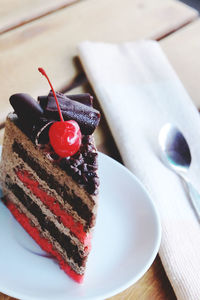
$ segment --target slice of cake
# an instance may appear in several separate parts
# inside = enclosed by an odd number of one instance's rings
[[[56,93],[57,99],[60,105],[64,123],[61,122],[55,99],[52,90],[48,96],[40,96],[37,101],[27,94],[16,94],[10,97],[10,101],[14,109],[14,113],[10,113],[7,117],[0,170],[1,174],[1,182],[5,204],[17,220],[37,243],[46,251],[56,258],[64,271],[77,282],[82,282],[85,271],[87,258],[91,248],[91,236],[95,223],[97,208],[99,182],[97,160],[98,156],[94,142],[93,133],[99,122],[100,113],[92,107],[92,97],[88,94],[66,96],[60,93]],[[66,134],[60,138],[59,128],[52,129],[55,124],[60,125],[65,124],[69,127]],[[68,139],[74,143],[71,148],[63,152],[64,141]],[[75,135],[70,120],[79,127],[75,127]],[[79,143],[74,142],[78,132]],[[61,142],[56,140],[63,138]]]

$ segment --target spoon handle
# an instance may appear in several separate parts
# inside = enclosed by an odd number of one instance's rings
[[[200,221],[200,194],[196,189],[190,182],[186,181],[188,188],[189,195],[194,209],[197,217],[198,217],[199,223]]]

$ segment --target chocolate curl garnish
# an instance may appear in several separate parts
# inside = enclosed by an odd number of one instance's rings
[[[18,123],[26,134],[29,135],[32,133],[34,126],[42,116],[43,114],[43,110],[42,108],[36,100],[29,95],[24,93],[19,93],[12,95],[10,98],[10,102],[14,110],[18,117]]]
[[[19,119],[24,120],[28,122],[34,122],[40,118],[43,114],[43,110],[42,108],[36,100],[29,95],[24,93],[19,93],[12,95],[9,100],[15,112],[19,118]]]
[[[74,99],[74,100],[70,99],[65,95],[60,93],[56,93],[57,98],[59,103],[64,120],[75,120],[79,124],[82,134],[91,135],[99,124],[100,116],[100,112],[95,109],[91,106],[86,105],[81,103]],[[55,120],[59,120],[59,116],[56,104],[52,92],[50,92],[47,98],[42,96],[38,98],[41,106],[44,110],[44,116],[50,119]],[[88,102],[88,95],[87,98],[87,103],[91,102],[91,97]],[[79,99],[81,102],[80,96]],[[77,98],[78,100],[78,95]]]
[[[65,96],[70,99],[88,106],[93,107],[93,97],[88,93],[85,93],[81,94],[67,95]],[[48,100],[48,96],[39,96],[38,99],[39,102],[42,107],[46,107]],[[66,95],[63,94],[58,92],[57,92],[56,93],[58,98],[60,94],[61,97]]]
[[[84,93],[82,94],[68,95],[66,96],[70,99],[86,105],[92,107],[93,107],[93,97],[88,93]]]

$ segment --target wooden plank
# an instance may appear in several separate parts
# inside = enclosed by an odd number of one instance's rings
[[[16,300],[16,298],[13,298],[9,296],[5,295],[1,293],[0,294],[0,300]]]
[[[141,0],[86,0],[69,7],[56,12],[41,19],[18,28],[0,36],[0,47],[1,51],[0,58],[1,100],[0,123],[4,121],[7,114],[10,109],[8,102],[9,96],[16,92],[27,92],[34,96],[45,93],[49,89],[45,80],[41,78],[37,70],[37,66],[43,66],[48,72],[57,90],[62,89],[71,78],[77,74],[77,64],[73,59],[76,54],[76,47],[79,42],[86,39],[96,41],[115,42],[119,42],[141,38],[154,38],[159,39],[174,30],[193,20],[197,17],[197,12],[181,3],[175,1],[169,0],[162,1],[158,0],[147,1]]]
[[[200,45],[199,41],[200,25],[200,19],[194,22],[170,36],[163,40],[160,43],[168,58],[184,85],[191,97],[195,105],[200,109],[200,85],[199,81],[200,75]]]
[[[63,8],[77,1],[78,0],[56,0],[58,1],[50,0],[28,0],[30,1],[24,0],[1,0],[0,3],[1,6],[0,11],[0,34],[1,34],[10,30],[37,19],[59,9]]]

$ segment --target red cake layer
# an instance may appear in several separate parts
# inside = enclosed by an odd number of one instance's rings
[[[79,222],[75,221],[74,218],[61,208],[59,203],[57,202],[55,198],[47,194],[40,186],[37,180],[35,180],[27,170],[17,170],[16,174],[20,180],[27,188],[31,190],[33,194],[43,202],[60,220],[63,224],[65,226],[70,229],[70,230],[84,245],[90,249],[90,242],[91,238],[87,236],[86,232],[84,232],[83,225]]]
[[[60,266],[64,271],[66,273],[74,280],[80,284],[83,280],[84,275],[77,274],[74,270],[72,270],[70,266],[65,262],[60,254],[53,248],[51,243],[46,239],[42,237],[41,236],[39,230],[31,225],[28,218],[22,213],[18,210],[16,206],[10,201],[7,201],[6,205],[16,219],[36,242],[38,244],[39,244],[42,249],[47,252],[54,256],[58,261]]]

